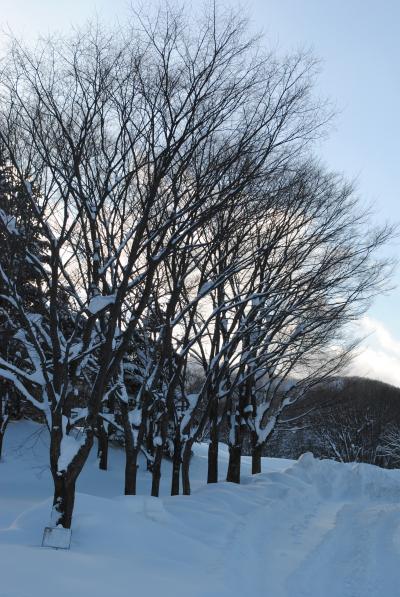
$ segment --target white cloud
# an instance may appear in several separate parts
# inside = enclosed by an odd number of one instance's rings
[[[356,331],[359,336],[368,336],[361,347],[350,368],[350,373],[353,374],[381,380],[400,387],[400,341],[396,339],[386,327],[379,321],[366,316],[359,321],[356,326]]]

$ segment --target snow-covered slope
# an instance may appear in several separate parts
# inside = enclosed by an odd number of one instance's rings
[[[319,461],[307,454],[297,462],[263,459],[264,474],[245,477],[241,486],[224,483],[206,487],[206,446],[197,446],[192,468],[193,496],[168,497],[169,465],[165,465],[163,480],[163,499],[121,496],[123,452],[112,449],[110,472],[98,472],[94,454],[79,482],[71,548],[70,552],[49,550],[39,547],[44,526],[48,523],[51,504],[51,483],[46,461],[47,435],[32,423],[11,424],[6,437],[4,462],[0,463],[0,597],[81,597],[108,597],[118,595],[232,597],[236,596],[303,597],[398,597],[400,584],[400,472],[384,470],[367,465],[344,465],[330,461]],[[148,494],[150,481],[144,471],[139,474],[141,492]],[[226,452],[221,453],[221,476],[226,469]],[[249,472],[249,462],[244,462],[244,473]]]

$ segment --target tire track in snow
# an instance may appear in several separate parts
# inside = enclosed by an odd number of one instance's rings
[[[250,510],[230,536],[228,541],[225,562],[225,576],[231,579],[229,595],[240,595],[247,594],[255,597],[267,594],[273,597],[295,597],[294,593],[286,593],[286,582],[287,576],[296,570],[311,551],[323,540],[323,536],[332,528],[339,505],[316,499],[309,484],[281,473],[267,476],[265,482],[258,485],[257,490],[263,492],[264,503]]]
[[[299,478],[295,467],[287,472],[268,475],[252,486],[252,492],[257,494],[257,505],[249,503],[249,510],[227,537],[225,554],[219,563],[224,569],[220,574],[229,579],[227,591],[219,595],[242,595],[280,597],[397,597],[400,593],[400,487],[381,486],[376,496],[376,486],[364,483],[362,470],[343,468],[335,463],[335,470],[328,464],[315,462],[319,475],[307,477],[303,468]],[[346,488],[346,481],[352,480],[352,486]],[[374,470],[374,474],[381,476],[381,472]]]
[[[376,467],[344,465],[327,461],[319,461],[306,457],[283,472],[267,473],[248,480],[241,486],[226,484],[199,492],[189,506],[193,513],[187,528],[193,538],[195,527],[197,540],[208,546],[208,553],[200,565],[204,576],[209,578],[209,588],[204,592],[201,581],[193,587],[192,595],[198,597],[259,597],[267,595],[271,597],[398,597],[400,590],[400,483],[395,477]],[[209,501],[210,490],[214,499]]]
[[[400,507],[392,504],[381,504],[377,506],[361,501],[360,502],[344,504],[338,512],[335,524],[315,549],[309,553],[301,565],[287,580],[287,595],[294,597],[315,597],[320,595],[326,597],[395,597],[399,594],[400,572],[399,552],[395,548],[394,535],[398,532],[400,516]]]

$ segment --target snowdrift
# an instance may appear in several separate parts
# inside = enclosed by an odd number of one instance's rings
[[[123,455],[120,450],[112,450],[110,472],[99,472],[93,456],[79,485],[73,529],[71,551],[65,552],[40,548],[43,527],[49,522],[51,484],[46,462],[46,435],[33,423],[11,424],[5,450],[5,461],[0,464],[0,597],[107,596],[125,593],[150,596],[202,596],[337,597],[396,597],[400,592],[400,473],[362,464],[348,465],[314,459],[311,454],[305,454],[297,462],[264,459],[263,468],[266,472],[256,476],[245,476],[241,486],[224,483],[206,487],[206,446],[198,445],[192,466],[195,490],[192,496],[153,498],[143,495],[132,497],[118,495],[123,487],[121,467]],[[149,481],[143,470],[139,474],[141,491],[147,494]],[[163,477],[163,492],[168,493],[169,468],[166,464]],[[221,476],[224,472],[226,453],[221,452]],[[249,471],[249,463],[245,460],[244,469]]]

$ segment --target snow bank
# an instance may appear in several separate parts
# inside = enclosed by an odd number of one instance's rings
[[[330,461],[319,461],[306,453],[297,462],[263,459],[265,473],[255,476],[245,475],[242,486],[225,483],[204,486],[207,460],[206,445],[197,446],[193,462],[192,473],[195,490],[192,496],[152,498],[147,495],[121,496],[123,452],[115,449],[110,455],[111,471],[98,471],[94,454],[79,484],[70,553],[39,548],[43,528],[48,521],[51,507],[49,474],[46,466],[45,437],[33,424],[11,424],[4,462],[0,466],[0,542],[1,596],[14,597],[87,596],[106,597],[128,591],[149,596],[184,596],[233,597],[242,595],[281,597],[397,597],[400,577],[400,473],[366,465],[345,465]],[[148,493],[150,481],[143,462],[139,477],[139,490]],[[163,490],[165,495],[170,482],[170,467],[167,463],[163,470]],[[221,449],[221,475],[226,471],[227,450]],[[250,463],[245,459],[244,470],[248,472]]]

